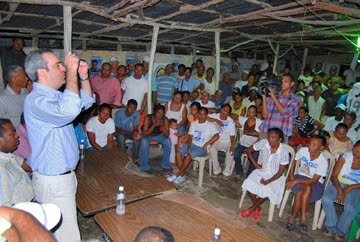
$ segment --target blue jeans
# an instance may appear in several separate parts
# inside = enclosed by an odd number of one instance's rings
[[[184,146],[179,149],[179,152],[184,156],[188,154],[190,154],[190,155],[192,158],[205,156],[207,153],[207,151],[203,149],[204,148],[193,144],[192,144],[190,153],[188,153],[188,144],[187,142]]]
[[[126,150],[126,144],[125,142],[127,139],[132,141],[132,160],[134,161],[138,159],[139,157],[140,140],[136,141],[133,137],[116,133],[115,136],[117,140],[119,143],[121,149]]]
[[[338,220],[334,204],[337,196],[337,190],[331,182],[328,186],[325,190],[324,194],[322,198],[322,205],[326,216],[325,221],[325,226],[329,232],[336,231],[338,236],[345,236],[348,234],[352,221],[356,215],[357,208],[358,202],[360,198],[360,189],[354,189],[346,195],[344,202],[344,210],[342,214]],[[344,188],[348,186],[344,184],[340,183],[341,187]]]
[[[170,165],[169,158],[170,158],[171,146],[172,144],[170,138],[166,138],[163,134],[159,134],[161,135],[144,137],[141,138],[140,151],[140,160],[141,166],[140,164],[140,169],[144,171],[148,171],[149,169],[149,160],[148,162],[149,150],[150,142],[155,141],[161,144],[162,144],[163,150],[163,154],[161,163],[161,167],[165,169],[170,169]]]
[[[236,175],[243,175],[243,167],[241,163],[241,157],[244,152],[244,150],[248,148],[248,147],[243,146],[240,144],[238,144],[236,148],[234,157],[235,163],[235,169]],[[251,161],[249,159],[249,164],[246,177],[250,175],[251,173],[255,168]],[[255,160],[258,160],[259,152],[257,151],[256,150],[253,154]]]

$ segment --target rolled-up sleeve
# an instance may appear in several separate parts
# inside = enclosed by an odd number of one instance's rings
[[[86,108],[85,109],[85,110],[91,107],[95,101],[95,94],[94,94],[91,96],[88,95],[87,92],[82,89],[80,91],[80,96],[82,103],[82,107]]]

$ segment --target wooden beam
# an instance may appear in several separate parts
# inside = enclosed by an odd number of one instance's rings
[[[72,39],[72,8],[69,6],[64,6],[63,9],[64,28],[64,54],[65,54],[72,51],[72,45],[71,47]]]
[[[273,6],[265,2],[257,0],[245,0],[245,1],[256,5],[260,5],[261,7],[265,9],[265,8],[269,8],[273,7]]]
[[[158,26],[154,26],[153,29],[152,43],[151,44],[150,59],[148,73],[148,87],[147,104],[148,114],[151,114],[152,112],[152,80],[154,65],[156,49],[157,44],[157,40],[158,36],[159,28]]]
[[[235,49],[240,46],[244,45],[251,42],[255,41],[254,39],[250,39],[250,40],[245,41],[237,44],[227,49],[223,49],[219,51],[221,52],[228,52]]]
[[[317,1],[315,4],[315,6],[323,10],[327,10],[328,11],[343,14],[345,14],[353,17],[360,18],[360,10],[355,8],[351,8],[343,7],[337,4],[329,3],[328,3]]]
[[[293,49],[293,45],[291,45],[288,49],[284,51],[281,55],[279,53],[279,59],[280,59],[284,56],[291,50]]]
[[[301,0],[303,1],[299,1],[286,4],[274,7],[261,10],[241,15],[233,16],[221,19],[216,19],[200,26],[207,28],[210,26],[213,26],[217,24],[222,24],[226,23],[237,22],[241,20],[247,20],[248,18],[252,18],[257,15],[276,11],[294,7],[298,6],[302,4],[306,4],[311,3],[312,0]]]
[[[220,32],[215,32],[215,46],[216,56],[215,77],[216,78],[215,83],[216,90],[218,90],[219,86],[220,78],[220,70],[221,66],[220,65]]]
[[[36,48],[34,49],[38,48],[39,38],[37,37],[33,37],[32,40],[32,48]]]
[[[325,21],[319,20],[321,21],[311,20],[305,20],[288,17],[280,17],[270,14],[262,14],[262,15],[272,19],[274,19],[282,21],[298,23],[313,25],[330,26],[334,25],[343,26],[347,25],[360,24],[360,19],[351,20],[337,21]]]
[[[10,10],[6,17],[1,19],[0,21],[0,25],[5,22],[9,21],[12,17],[14,14],[14,13],[19,5],[19,3],[9,3],[9,10]]]
[[[128,7],[116,12],[114,12],[113,16],[114,18],[118,18],[126,15],[141,8],[145,8],[153,5],[159,2],[161,0],[142,0],[144,1],[140,1],[133,4]]]
[[[121,0],[121,2],[116,4],[109,8],[108,7],[107,13],[110,13],[116,10],[121,8],[126,5],[126,4],[130,2],[130,0]]]
[[[180,15],[196,11],[202,10],[208,8],[208,7],[219,3],[224,2],[224,0],[212,0],[212,1],[201,4],[197,6],[195,6],[188,4],[184,3],[184,4],[180,6],[180,11],[177,11],[171,14],[163,16],[154,20],[157,21],[161,21],[163,20],[172,18],[177,16]]]

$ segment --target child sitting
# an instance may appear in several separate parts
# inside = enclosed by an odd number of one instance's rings
[[[178,142],[177,131],[177,123],[176,119],[169,119],[169,137],[171,141],[172,145],[171,143],[170,161],[170,162],[172,165],[174,169],[175,159],[175,147]]]
[[[285,178],[283,175],[286,166],[289,162],[289,153],[287,149],[281,142],[284,138],[284,134],[282,130],[278,128],[270,128],[268,131],[268,138],[260,141],[256,143],[247,149],[246,153],[249,159],[256,168],[248,177],[244,182],[242,186],[243,190],[248,192],[249,195],[253,204],[252,206],[239,214],[240,218],[246,218],[253,214],[253,222],[259,222],[261,213],[260,205],[268,199],[274,204],[280,204],[285,187]],[[254,159],[253,152],[255,151],[261,151],[262,153],[260,164]]]
[[[307,107],[303,106],[299,108],[298,115],[295,119],[294,122],[293,136],[289,141],[289,145],[292,146],[296,146],[300,145],[303,147],[310,143],[311,139],[310,135],[311,135],[320,130],[325,126],[320,122],[314,119],[308,115],[309,111]]]
[[[295,194],[295,200],[293,206],[292,214],[286,225],[286,229],[289,231],[293,230],[296,217],[299,211],[301,210],[300,226],[300,232],[304,233],[308,232],[306,221],[306,213],[308,205],[321,199],[324,189],[324,176],[327,176],[328,163],[326,159],[321,153],[324,149],[326,144],[326,137],[319,135],[315,135],[311,140],[309,146],[301,148],[296,154],[295,159],[298,162],[292,164],[289,175],[290,178],[286,188],[289,189]],[[298,173],[294,176],[295,167],[300,162]]]
[[[335,130],[328,141],[328,144],[329,150],[334,156],[340,153],[348,152],[352,150],[353,144],[353,143],[350,138],[347,137],[348,127],[345,123],[340,123],[336,126]]]

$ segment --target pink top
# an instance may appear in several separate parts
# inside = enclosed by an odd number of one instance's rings
[[[331,136],[331,137],[328,141],[328,145],[330,152],[334,155],[336,155],[340,153],[350,152],[351,151],[353,147],[353,143],[350,139],[346,142],[342,142],[337,139],[336,138],[335,136]]]
[[[19,139],[20,143],[19,143],[18,147],[13,153],[25,159],[29,159],[28,158],[31,154],[31,149],[28,138],[27,134],[27,130],[25,128],[22,124],[19,124],[16,129],[17,134],[19,135]]]
[[[169,136],[171,140],[172,144],[172,145],[176,145],[178,141],[178,137],[174,134],[177,133],[177,130],[172,128],[169,128],[170,134]]]
[[[119,81],[114,77],[110,76],[109,78],[103,79],[102,80],[101,75],[98,75],[91,78],[91,83],[93,91],[97,93],[99,95],[100,99],[100,104],[105,103],[112,105],[112,104],[120,106],[121,96],[122,96]]]

